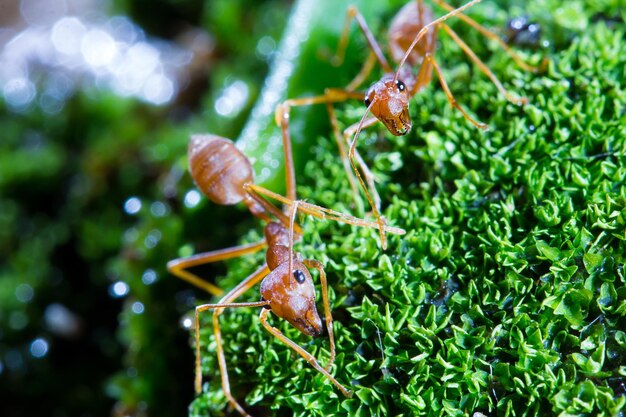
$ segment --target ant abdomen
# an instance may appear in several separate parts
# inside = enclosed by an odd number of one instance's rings
[[[199,189],[213,202],[223,205],[233,205],[249,198],[244,188],[244,184],[253,182],[253,171],[249,160],[235,146],[231,140],[214,135],[192,135],[188,150],[189,168],[193,179]]]

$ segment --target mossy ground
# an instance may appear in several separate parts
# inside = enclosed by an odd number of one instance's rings
[[[232,392],[253,415],[339,416],[488,415],[510,416],[535,415],[619,415],[626,401],[626,278],[624,270],[626,247],[626,115],[626,53],[625,26],[612,2],[590,6],[575,1],[561,9],[552,1],[539,17],[551,46],[529,55],[537,63],[542,55],[549,56],[547,72],[536,75],[519,70],[501,50],[486,44],[459,23],[454,24],[509,89],[530,99],[524,108],[508,103],[447,38],[442,40],[441,63],[456,99],[490,127],[486,133],[475,129],[448,105],[445,95],[435,82],[410,103],[415,129],[407,137],[394,138],[377,126],[361,136],[359,148],[380,180],[378,185],[388,223],[407,229],[405,237],[390,236],[388,250],[382,251],[375,231],[303,218],[304,238],[297,248],[304,256],[321,260],[329,276],[338,354],[332,373],[356,393],[348,400],[297,355],[267,333],[258,322],[256,308],[225,312],[221,319]],[[299,198],[349,212],[353,199],[333,141],[321,136],[299,178]],[[191,415],[222,415],[228,407],[221,389],[209,313],[201,334],[205,391],[191,405]],[[228,262],[228,275],[217,282],[226,290],[234,286],[264,260],[262,254]],[[272,323],[323,361],[327,358],[328,339],[312,340],[274,319]],[[337,106],[344,125],[358,120],[363,110],[359,105]],[[572,18],[561,18],[571,26],[558,31],[560,14],[579,10],[582,29]],[[246,234],[244,241],[258,240],[261,227]],[[507,8],[495,14],[505,19],[488,24],[504,26]],[[258,300],[259,294],[252,291],[240,300]],[[538,2],[530,2],[527,13],[539,10]]]

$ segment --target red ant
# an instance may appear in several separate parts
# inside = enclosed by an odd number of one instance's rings
[[[528,65],[495,34],[461,13],[482,0],[473,0],[456,9],[440,0],[432,1],[449,12],[435,20],[432,10],[423,4],[423,0],[410,1],[396,15],[391,22],[388,32],[388,49],[398,68],[394,71],[383,54],[382,50],[361,14],[355,6],[350,6],[334,62],[338,64],[342,63],[347,45],[351,20],[356,20],[368,43],[371,53],[361,70],[345,89],[328,88],[324,95],[304,98],[287,100],[277,107],[275,115],[277,123],[288,129],[290,107],[317,104],[326,104],[337,143],[355,197],[359,195],[348,165],[352,168],[379,224],[385,223],[379,212],[380,198],[376,190],[373,175],[356,150],[357,139],[362,129],[372,126],[380,120],[392,134],[398,136],[407,134],[412,126],[408,108],[409,100],[423,89],[430,81],[434,70],[451,106],[459,110],[468,121],[480,129],[486,129],[487,125],[472,118],[455,100],[434,57],[438,29],[444,30],[483,73],[487,75],[508,101],[521,105],[527,103],[527,98],[513,96],[505,89],[497,78],[472,50],[444,21],[455,15],[488,38],[497,42],[512,59],[524,70],[537,72],[540,68]],[[361,120],[345,129],[342,140],[331,103],[341,102],[349,99],[363,100],[366,110]],[[365,92],[354,91],[366,79],[377,61],[384,70],[384,75]],[[367,188],[355,162],[355,158],[368,184]],[[385,248],[385,239],[382,228],[380,228],[382,244]],[[411,70],[414,66],[420,68],[415,75]],[[344,141],[349,144],[349,152],[345,150]],[[367,118],[369,111],[375,116]]]
[[[253,253],[267,247],[266,263],[246,278],[216,303],[197,306],[195,310],[195,325],[196,367],[195,390],[201,392],[202,380],[200,354],[200,313],[214,309],[213,326],[223,391],[230,404],[244,416],[249,416],[231,393],[225,356],[218,318],[225,308],[246,307],[262,307],[259,318],[262,325],[274,336],[294,350],[338,388],[347,398],[353,394],[334,378],[329,372],[335,357],[335,348],[332,317],[329,303],[326,276],[322,264],[314,259],[303,259],[301,255],[293,251],[293,241],[301,235],[301,228],[294,222],[298,210],[316,217],[329,219],[359,226],[378,228],[379,224],[370,222],[301,201],[295,201],[281,196],[253,183],[253,171],[249,161],[230,140],[213,135],[195,135],[191,138],[188,154],[191,174],[198,188],[213,202],[224,205],[231,205],[243,202],[253,215],[267,222],[264,231],[265,239],[256,243],[203,253],[171,261],[167,265],[169,272],[217,296],[219,289],[187,270],[192,267]],[[330,343],[330,357],[327,365],[323,368],[317,359],[267,322],[269,311],[286,320],[303,333],[310,336],[320,336],[323,332],[322,322],[316,308],[313,282],[308,267],[319,270],[326,326]],[[233,302],[260,281],[261,301],[240,303]],[[277,200],[291,208],[288,216],[263,197]],[[287,179],[287,195],[295,195],[294,183]],[[387,233],[403,234],[405,230],[384,226]],[[279,221],[272,221],[271,216],[275,217]]]

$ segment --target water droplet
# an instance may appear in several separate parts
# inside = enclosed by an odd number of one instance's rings
[[[144,38],[144,35],[142,31],[138,29],[128,17],[122,16],[114,16],[107,23],[107,29],[114,33],[118,42],[122,42],[130,44],[137,42]]]
[[[267,167],[263,167],[265,168],[262,168],[259,176],[258,183],[261,183],[266,180],[271,176],[271,172],[273,172]]]
[[[124,204],[124,209],[127,214],[132,215],[137,214],[140,210],[142,206],[141,200],[136,197],[132,197],[128,199],[127,199],[125,203]]]
[[[53,303],[47,307],[44,313],[44,320],[47,329],[56,334],[67,337],[72,337],[77,335],[80,330],[81,325],[79,317],[63,305],[58,303]]]
[[[192,328],[193,324],[193,320],[189,317],[183,317],[181,321],[181,325],[183,328],[188,330]]]
[[[144,243],[147,248],[150,249],[154,248],[158,243],[161,240],[162,234],[159,229],[152,229],[148,234],[144,240]]]
[[[151,214],[156,217],[162,217],[168,213],[168,207],[163,203],[159,201],[155,201],[157,202],[152,203],[150,207]]]
[[[34,291],[32,287],[30,285],[26,284],[21,284],[19,285],[18,285],[15,291],[15,295],[18,300],[23,303],[27,303],[31,301],[34,295]]]
[[[94,68],[103,67],[113,63],[118,54],[118,48],[116,42],[110,34],[100,29],[90,29],[84,36],[81,43],[81,51],[84,59],[87,64]]]
[[[151,269],[148,269],[143,273],[142,278],[142,282],[146,285],[150,285],[154,283],[157,279],[157,275],[155,271]]]
[[[138,42],[130,47],[126,53],[127,62],[131,65],[133,70],[144,75],[149,75],[159,66],[160,62],[159,60],[160,56],[159,51],[151,45],[145,42]]]
[[[186,194],[184,198],[184,203],[187,208],[192,208],[196,206],[199,204],[201,197],[200,193],[196,190],[191,190],[186,193]]]
[[[129,287],[128,284],[122,281],[117,281],[109,287],[109,292],[110,296],[115,298],[119,298],[123,297],[127,295],[129,291]]]
[[[135,314],[142,314],[144,311],[145,310],[144,305],[143,303],[137,301],[132,304],[131,309]]]
[[[39,99],[39,105],[42,110],[47,114],[52,115],[60,113],[64,106],[64,101],[48,94],[43,94]]]
[[[174,83],[167,77],[161,74],[154,74],[146,79],[142,92],[142,98],[151,103],[157,105],[164,104],[170,101],[173,97],[176,91]]]
[[[133,227],[128,229],[124,232],[123,239],[123,241],[129,244],[134,244],[137,240],[139,236],[139,232],[138,232],[137,228]]]
[[[6,101],[10,106],[19,109],[25,108],[32,102],[35,97],[36,93],[35,85],[29,79],[21,77],[14,78],[5,83],[3,90],[3,94]]]
[[[225,87],[220,97],[216,100],[215,107],[216,112],[222,116],[227,117],[234,117],[241,111],[247,102],[249,94],[249,90],[247,84],[240,79]]]
[[[66,17],[57,21],[54,25],[51,32],[51,37],[52,43],[56,50],[63,54],[70,55],[76,55],[80,53],[82,39],[86,32],[86,28],[82,22],[76,17]]]
[[[45,339],[41,338],[37,338],[31,343],[30,348],[31,355],[36,358],[40,358],[44,357],[48,353],[48,349],[49,347],[48,343]]]
[[[256,49],[257,53],[263,58],[267,58],[271,56],[275,50],[276,46],[276,42],[272,37],[268,36],[264,36],[258,41]]]

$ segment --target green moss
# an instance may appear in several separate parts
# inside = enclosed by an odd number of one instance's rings
[[[545,53],[551,61],[545,74],[529,74],[517,69],[499,48],[477,48],[506,87],[530,99],[524,108],[509,104],[492,84],[462,57],[462,52],[443,36],[439,58],[456,99],[490,126],[488,132],[477,131],[450,107],[436,82],[412,101],[413,131],[406,137],[394,138],[377,126],[362,135],[360,149],[381,181],[379,188],[388,221],[409,231],[404,237],[390,236],[388,251],[382,252],[375,231],[304,219],[304,240],[298,247],[305,257],[320,259],[329,273],[338,355],[332,374],[356,392],[352,399],[343,398],[326,379],[260,327],[255,309],[226,312],[221,321],[232,391],[254,415],[339,416],[469,415],[477,411],[489,415],[616,415],[624,409],[626,282],[624,271],[626,247],[626,113],[626,45],[623,21],[605,23],[596,16],[612,17],[617,7],[608,1],[593,7],[576,1],[561,9],[558,2],[552,2],[538,14],[552,48],[532,55],[535,62]],[[299,179],[299,197],[345,211],[351,210],[352,197],[332,138],[320,137]],[[191,415],[221,415],[228,406],[222,393],[209,315],[205,316],[202,333],[203,373],[208,384],[191,406]],[[224,288],[231,288],[263,261],[261,255],[230,262],[227,276],[218,282]],[[271,321],[316,356],[327,359],[327,339],[312,341],[276,320]],[[474,18],[502,28],[507,15],[505,6],[491,4],[470,13]],[[338,105],[342,125],[356,122],[363,111],[358,104]],[[458,21],[453,25],[475,45],[480,40]],[[497,21],[481,18],[496,8]],[[245,241],[258,239],[259,230],[247,234]],[[538,10],[540,2],[529,2],[528,11]],[[243,299],[259,299],[253,290]],[[549,36],[562,26],[558,39]]]

